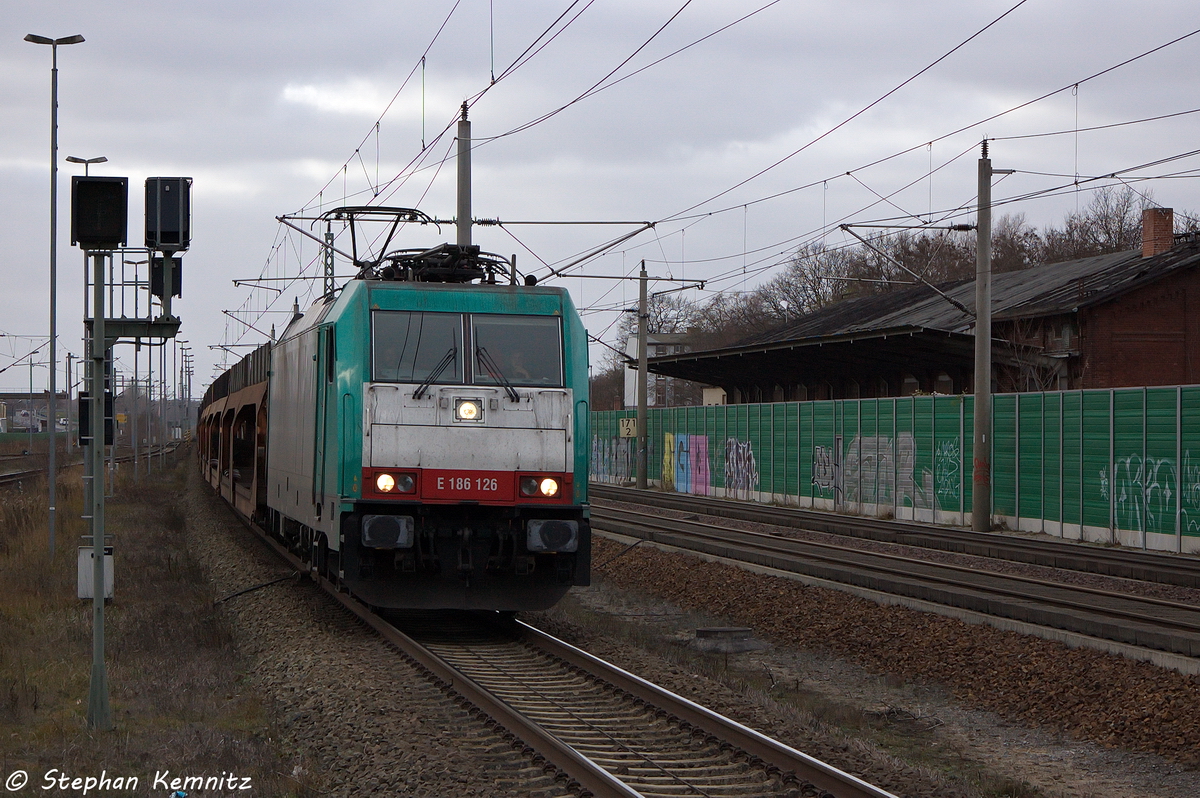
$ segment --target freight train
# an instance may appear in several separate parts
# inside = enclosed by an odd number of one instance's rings
[[[359,274],[294,316],[277,340],[264,344],[219,377],[206,392],[198,419],[198,457],[203,476],[236,511],[299,553],[314,573],[327,577],[369,605],[383,608],[533,610],[553,606],[571,586],[589,584],[591,540],[587,497],[589,422],[586,333],[566,289],[517,282],[514,264],[470,246],[445,244],[426,250],[401,250],[360,265]],[[354,221],[355,209],[338,209],[325,216]]]

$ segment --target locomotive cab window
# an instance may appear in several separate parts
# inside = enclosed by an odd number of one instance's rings
[[[477,314],[471,316],[474,385],[504,385],[562,387],[563,382],[561,321],[556,317]]]
[[[417,383],[428,381],[446,384],[463,383],[463,323],[461,314],[412,311],[376,311],[372,313],[373,331],[373,378],[378,381]]]

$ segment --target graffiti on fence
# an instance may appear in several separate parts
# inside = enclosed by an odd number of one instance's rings
[[[1177,501],[1179,506],[1180,530],[1186,534],[1200,533],[1200,463],[1192,463],[1190,450],[1183,452],[1183,463],[1178,472],[1173,458],[1144,457],[1134,454],[1116,458],[1111,479],[1106,469],[1098,470],[1100,497],[1111,503],[1113,524],[1120,530],[1174,535],[1176,530],[1175,515]]]
[[[708,439],[706,435],[664,433],[661,457],[661,478],[664,489],[712,496],[713,490]],[[619,484],[634,480],[636,474],[636,439],[624,438],[604,438],[595,435],[592,440],[591,463],[591,480]],[[656,448],[651,440],[648,457],[652,460],[656,457]],[[757,472],[753,479],[757,485]]]
[[[1200,534],[1200,464],[1192,464],[1189,450],[1183,453],[1183,463],[1179,485],[1179,497],[1181,509],[1181,531],[1186,534]]]
[[[726,439],[725,464],[725,486],[727,491],[732,491],[736,494],[757,490],[759,483],[759,474],[751,443],[747,441],[743,442],[731,437]]]
[[[840,469],[841,485],[835,485],[835,493],[840,493],[846,502],[883,504],[928,509],[935,507],[934,474],[928,469],[922,469],[918,475],[915,464],[916,444],[911,433],[902,433],[895,439],[885,436],[856,436],[845,449],[844,466]]]
[[[815,446],[813,456],[812,483],[823,491],[834,489],[838,481],[835,472],[835,451],[834,447]]]
[[[636,450],[636,439],[626,438],[602,438],[594,435],[592,442],[591,463],[592,479],[596,481],[622,483],[633,479],[635,473],[634,462]]]
[[[675,439],[676,437],[674,433],[665,433],[661,467],[661,485],[664,490],[675,490],[675,477],[676,473],[675,466]]]
[[[706,435],[664,433],[662,469],[662,485],[664,489],[678,492],[705,495],[712,495],[709,463],[708,439]]]
[[[962,455],[959,437],[940,441],[936,446],[934,456],[934,480],[937,499],[941,509],[958,509],[960,505],[962,478]]]
[[[1147,457],[1136,454],[1115,459],[1112,484],[1113,493],[1112,502],[1115,523],[1118,528],[1138,532],[1152,532],[1165,531],[1162,527],[1165,516],[1170,515],[1170,532],[1174,531],[1173,506],[1171,502],[1174,483],[1174,465],[1171,459]]]
[[[1142,457],[1139,453],[1117,458],[1114,464],[1111,486],[1105,470],[1099,472],[1101,497],[1112,502],[1113,522],[1119,530],[1175,535],[1175,502],[1179,502],[1180,530],[1185,533],[1200,533],[1200,464],[1192,464],[1189,450],[1183,453],[1183,464],[1178,473],[1173,458]]]

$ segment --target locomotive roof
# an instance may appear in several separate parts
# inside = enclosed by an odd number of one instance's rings
[[[332,314],[336,316],[339,308],[357,300],[361,291],[370,292],[372,308],[379,307],[373,296],[379,292],[411,295],[415,292],[426,297],[425,306],[433,299],[455,297],[451,302],[434,302],[430,310],[521,313],[543,313],[560,315],[573,306],[568,290],[560,286],[418,282],[353,279],[348,281],[337,294],[317,299],[305,312],[294,315],[278,340],[286,340],[324,322]]]

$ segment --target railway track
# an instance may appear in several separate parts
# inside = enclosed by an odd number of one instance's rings
[[[556,769],[575,793],[601,798],[632,798],[658,796],[820,796],[824,798],[895,798],[891,794],[650,683],[520,622],[500,623],[467,614],[376,613],[323,578],[313,576],[329,594],[447,689],[462,697],[545,765]],[[298,571],[307,572],[307,566],[279,542],[239,517],[253,532]]]
[[[44,475],[48,469],[44,463],[36,468],[0,473],[0,485],[20,483],[27,479],[32,479]],[[159,448],[147,448],[145,453],[140,456],[144,458],[158,456],[163,453],[168,453],[177,448],[179,444],[175,443]],[[60,461],[58,468],[63,469],[80,465],[82,461],[82,455],[68,460]],[[123,463],[132,462],[133,458],[132,453],[127,455],[121,455],[115,458],[116,463]],[[22,455],[10,456],[10,459],[26,457]]]
[[[640,490],[593,483],[588,487],[592,498],[626,502],[731,519],[742,520],[973,555],[1050,567],[1196,588],[1200,588],[1200,557],[1140,551],[1127,548],[1110,549],[1064,541],[1047,541],[1009,535],[986,533],[901,521],[838,515],[826,512],[647,490]]]
[[[765,533],[749,532],[701,520],[669,519],[657,514],[592,506],[592,527],[678,548],[869,589],[1056,628],[1113,641],[1200,658],[1200,606],[946,564],[787,537],[787,532]]]

